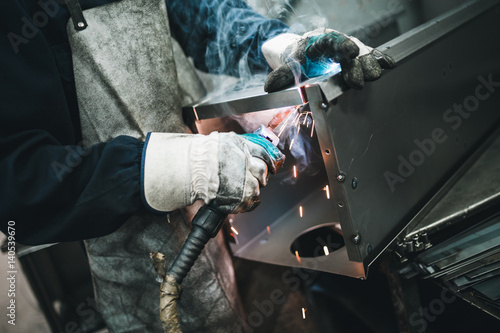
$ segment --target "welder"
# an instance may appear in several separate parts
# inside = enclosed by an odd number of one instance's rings
[[[306,78],[316,62],[330,57],[341,64],[346,84],[356,88],[362,87],[364,81],[379,78],[382,67],[391,67],[390,59],[350,37],[332,30],[322,30],[303,36],[291,34],[288,27],[279,21],[267,19],[257,14],[243,0],[121,0],[44,0],[36,1],[6,0],[0,4],[1,111],[0,168],[0,223],[2,231],[6,231],[8,221],[15,220],[17,240],[25,245],[84,240],[89,258],[98,305],[110,332],[158,332],[162,330],[158,315],[158,286],[155,273],[148,258],[151,251],[161,251],[171,263],[188,234],[195,201],[210,203],[226,214],[245,212],[258,206],[260,188],[265,185],[279,155],[234,133],[215,133],[205,136],[188,133],[181,116],[181,96],[170,34],[199,69],[212,73],[238,76],[242,65],[255,73],[272,71],[265,85],[267,92],[293,85],[297,76]],[[185,281],[179,310],[183,332],[234,332],[245,326],[229,255],[220,236],[209,244]]]

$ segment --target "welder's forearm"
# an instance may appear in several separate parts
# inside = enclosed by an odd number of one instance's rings
[[[76,145],[68,146],[53,144],[46,144],[50,139],[46,133],[23,138],[3,140],[10,147],[8,156],[2,156],[0,164],[0,179],[1,187],[0,216],[3,221],[16,221],[16,241],[30,245],[87,239],[108,234],[120,227],[127,218],[143,207],[140,197],[140,163],[143,143],[130,137],[120,137],[108,143],[99,144],[88,149]],[[5,232],[7,223],[3,223],[0,229]]]
[[[239,61],[246,56],[248,67],[252,72],[266,71],[268,66],[261,52],[261,45],[267,40],[277,35],[288,31],[288,27],[280,21],[267,19],[257,13],[242,0],[188,0],[182,1],[166,0],[172,34],[179,42],[187,55],[192,57],[196,66],[200,69],[213,73],[219,73],[239,76]]]

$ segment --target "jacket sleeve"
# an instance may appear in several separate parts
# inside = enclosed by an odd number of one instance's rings
[[[131,137],[119,137],[107,143],[100,144],[84,149],[77,145],[79,128],[74,115],[69,110],[60,76],[50,47],[44,36],[20,7],[16,1],[6,0],[0,6],[0,199],[0,230],[6,233],[8,221],[15,221],[16,241],[26,244],[37,244],[87,239],[104,235],[114,231],[131,215],[143,207],[140,197],[140,165],[143,143]]]
[[[265,72],[269,69],[261,50],[261,45],[267,40],[281,33],[288,32],[289,28],[282,22],[265,18],[249,7],[244,0],[166,0],[172,34],[181,45],[187,55],[192,57],[196,67],[202,70],[212,73],[239,76],[248,71],[252,73]]]

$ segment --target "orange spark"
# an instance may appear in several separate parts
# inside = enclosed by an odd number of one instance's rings
[[[292,122],[292,126],[296,126],[295,125],[296,120],[298,123],[301,114],[298,112],[297,113],[295,116],[293,121]]]
[[[301,259],[299,255],[298,251],[295,251],[295,253],[297,260],[299,263],[300,265],[301,263]]]
[[[238,234],[237,230],[233,227],[231,227],[231,229],[237,236]]]
[[[270,228],[271,227],[267,226],[267,231],[269,235],[271,233]]]
[[[301,206],[299,206],[299,213],[300,217],[303,217],[303,207]]]
[[[279,124],[283,122],[289,115],[290,114],[292,109],[290,108],[283,111],[278,112],[271,120],[268,124],[268,128],[269,127],[273,130],[277,128]]]
[[[286,118],[284,122],[282,122],[281,127],[278,134],[278,137],[280,137],[285,128],[286,128],[287,124],[291,118],[292,113],[290,112]]]

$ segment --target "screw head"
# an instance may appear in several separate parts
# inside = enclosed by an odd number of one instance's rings
[[[325,103],[323,102],[320,104],[321,108],[326,110],[328,107],[329,106]]]
[[[345,176],[344,174],[340,174],[337,176],[337,180],[340,182],[344,182],[345,180]]]
[[[84,22],[78,22],[77,25],[80,29],[81,28],[85,27],[85,26]]]
[[[360,235],[359,234],[358,232],[357,234],[356,234],[352,237],[352,241],[356,244],[359,244],[361,239]]]

